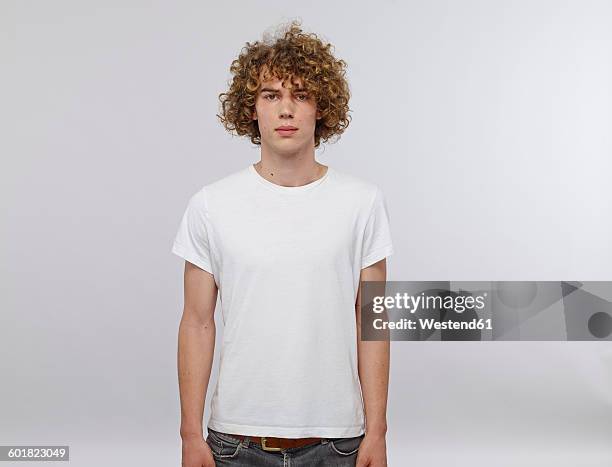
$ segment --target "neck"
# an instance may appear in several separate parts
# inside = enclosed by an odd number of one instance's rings
[[[314,147],[291,153],[279,153],[272,150],[262,143],[261,152],[261,160],[254,166],[261,176],[272,182],[282,186],[295,187],[304,185],[312,182],[320,178],[326,173],[327,167],[319,163],[315,160]]]

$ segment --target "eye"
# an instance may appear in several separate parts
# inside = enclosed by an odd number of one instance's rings
[[[268,94],[264,96],[264,99],[268,100],[272,100],[268,98],[274,98],[277,96],[274,94]]]
[[[299,98],[297,99],[301,101],[306,101],[308,99],[308,95],[306,94],[300,94],[295,97]]]

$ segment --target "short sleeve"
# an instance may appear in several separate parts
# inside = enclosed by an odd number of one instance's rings
[[[201,190],[190,199],[179,226],[172,248],[172,252],[187,261],[213,274],[209,238],[209,224],[205,191]]]
[[[362,255],[362,269],[367,267],[393,254],[393,248],[390,229],[389,217],[385,199],[382,191],[377,186],[375,197],[364,232]]]

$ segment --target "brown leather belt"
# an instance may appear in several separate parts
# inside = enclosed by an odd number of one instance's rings
[[[248,437],[253,442],[260,445],[263,450],[270,451],[279,451],[283,449],[302,447],[307,445],[319,443],[323,438],[312,437],[310,438],[286,438],[268,437],[250,436],[235,434],[231,434],[227,433],[231,436],[237,438],[241,441]]]

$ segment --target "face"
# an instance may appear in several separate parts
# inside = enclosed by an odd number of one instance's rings
[[[253,119],[258,121],[262,144],[279,152],[293,152],[302,148],[314,147],[314,135],[316,120],[320,118],[314,98],[303,89],[303,83],[302,79],[297,79],[293,85],[287,82],[284,87],[279,79],[274,78],[270,80],[261,82],[255,104]]]

